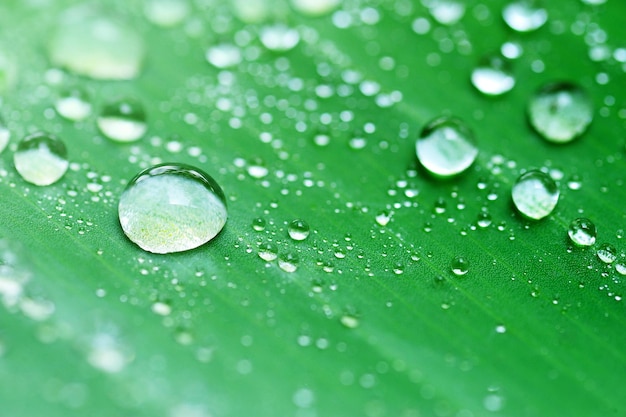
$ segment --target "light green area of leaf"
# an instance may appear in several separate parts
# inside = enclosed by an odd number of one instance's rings
[[[418,1],[350,1],[338,7],[346,12],[313,18],[294,13],[287,4],[258,1],[269,6],[261,22],[243,23],[230,3],[197,0],[183,23],[165,30],[146,21],[142,2],[108,2],[100,11],[129,22],[144,38],[147,51],[140,77],[130,81],[95,81],[65,72],[59,85],[45,50],[65,1],[7,1],[0,6],[0,67],[1,113],[11,131],[11,145],[0,156],[0,297],[0,414],[7,417],[114,416],[220,417],[225,416],[617,416],[626,414],[626,344],[623,276],[597,259],[593,249],[572,248],[565,230],[572,219],[583,216],[596,222],[599,243],[615,244],[622,262],[625,243],[624,139],[626,96],[623,25],[626,6],[617,0],[593,7],[580,1],[544,2],[550,19],[538,32],[514,34],[501,19],[502,1],[467,2],[465,15],[455,26],[441,26]],[[142,169],[162,160],[196,165],[216,178],[228,197],[229,221],[219,237],[194,251],[168,255],[147,254],[124,237],[117,219],[117,201],[127,181]],[[524,110],[534,91],[548,81],[573,80],[587,90],[596,112],[589,130],[575,142],[557,147],[544,141],[528,126]],[[438,181],[429,177],[415,159],[414,142],[424,124],[442,113],[465,119],[477,136],[481,153],[470,170],[457,179]],[[87,89],[96,112],[114,98],[137,97],[145,106],[150,130],[142,140],[128,145],[110,142],[97,131],[94,115],[76,124],[62,119],[52,108],[56,96],[68,83]],[[20,137],[37,130],[50,131],[66,141],[72,166],[60,182],[46,188],[29,185],[16,174],[11,157]],[[552,215],[538,223],[525,220],[514,211],[509,190],[521,171],[541,167],[560,178],[561,199]],[[505,41],[520,42],[524,54],[512,63],[517,85],[501,99],[481,96],[469,83],[470,72],[483,55],[498,51]],[[299,29],[301,41],[288,52],[267,51],[258,39],[263,26],[277,21]],[[209,46],[232,41],[244,43],[242,64],[224,70],[213,67],[203,58]],[[260,243],[277,243],[280,255],[295,254],[299,259],[297,272],[288,273],[256,256]],[[302,243],[289,239],[286,225],[297,217],[309,223],[313,232]],[[469,260],[469,273],[457,278],[449,268],[456,255]],[[254,179],[246,171],[258,158],[270,170],[266,178]],[[426,18],[432,26],[428,34],[418,35],[411,28],[415,18]],[[482,209],[487,209],[494,222],[485,229],[475,226]],[[596,61],[589,58],[593,46],[607,47],[608,58]],[[368,140],[364,149],[352,150],[348,141],[357,136]],[[318,132],[330,135],[329,146],[316,146],[313,139]],[[368,97],[364,82],[376,82],[381,91]],[[266,223],[265,231],[254,231],[251,223],[260,216]],[[375,217],[385,210],[392,218],[385,227]],[[353,25],[342,29],[333,24],[348,15]],[[388,97],[402,98],[388,108],[378,104]],[[347,71],[357,71],[362,79],[352,84]],[[572,178],[580,178],[581,189],[567,187]],[[445,204],[445,213],[434,213],[439,200]],[[326,99],[317,95],[326,88],[334,93]],[[174,140],[183,145],[179,153],[170,144]]]

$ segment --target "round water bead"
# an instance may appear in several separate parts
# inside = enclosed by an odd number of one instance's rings
[[[509,27],[518,32],[527,32],[537,30],[547,22],[548,15],[546,10],[536,5],[537,1],[533,0],[519,0],[511,3],[504,7],[502,14],[504,20]]]
[[[577,218],[572,221],[569,226],[568,231],[568,235],[571,240],[575,245],[580,246],[591,246],[595,243],[597,234],[596,227],[594,223],[590,220],[586,218]]]
[[[48,51],[51,61],[56,65],[67,68],[75,73],[96,79],[107,79],[124,80],[136,78],[140,71],[145,51],[145,46],[142,38],[135,28],[122,22],[118,17],[105,15],[96,7],[82,5],[68,10],[61,17],[48,45]]]
[[[144,8],[144,14],[149,21],[158,26],[165,27],[172,27],[182,22],[186,18],[190,11],[190,7],[187,0],[146,0]]]
[[[549,215],[557,205],[560,193],[556,184],[548,174],[538,170],[531,170],[521,175],[517,180],[512,189],[512,199],[518,211],[526,217],[535,220],[539,220]]]
[[[166,163],[154,166],[143,171],[130,181],[120,198],[118,209],[120,223],[126,236],[144,250],[155,253],[169,253],[189,250],[204,244],[214,238],[224,227],[227,217],[226,201],[222,190],[212,177],[199,169],[185,164]]]
[[[304,240],[309,236],[310,230],[308,223],[300,219],[296,219],[291,222],[288,227],[288,233],[291,239],[298,241]]]
[[[79,88],[71,88],[60,93],[55,101],[54,106],[59,115],[68,120],[77,121],[83,120],[91,114],[92,110],[92,106],[90,102],[87,93],[83,90]]]
[[[292,7],[299,12],[305,15],[310,16],[320,16],[328,13],[337,7],[341,2],[341,0],[291,0]]]
[[[289,27],[283,24],[276,24],[274,25],[266,26],[261,29],[260,36],[261,43],[269,50],[277,52],[289,51],[295,47],[300,42],[300,36],[298,30]]]
[[[451,265],[451,271],[457,276],[462,276],[466,274],[469,270],[469,262],[466,258],[461,256],[457,256],[452,260]]]
[[[210,47],[206,52],[205,57],[208,62],[214,66],[221,69],[235,66],[242,62],[242,53],[239,47],[232,44],[224,43]]]
[[[485,95],[495,96],[503,94],[511,90],[515,84],[515,80],[512,74],[509,63],[502,58],[497,56],[490,56],[482,59],[476,68],[472,72],[471,81],[475,88]]]
[[[567,143],[583,133],[592,121],[593,115],[592,105],[586,93],[577,85],[566,82],[549,84],[540,89],[532,98],[529,104],[528,111],[530,123],[538,133],[548,141],[556,143]]]
[[[131,142],[140,139],[147,131],[146,115],[143,106],[140,102],[130,99],[124,99],[106,105],[97,119],[97,125],[101,132],[108,138],[114,141],[121,142]]]
[[[466,170],[476,159],[478,152],[473,133],[465,123],[458,119],[451,117],[443,116],[433,120],[424,127],[416,143],[416,153],[420,162],[428,172],[438,177],[451,177],[459,174]]]
[[[25,181],[40,186],[44,186],[52,184],[56,182],[64,175],[68,168],[69,164],[67,157],[67,151],[63,142],[54,136],[41,132],[39,132],[25,137],[20,141],[14,154],[14,164],[16,169]]]
[[[597,249],[596,254],[601,261],[608,264],[614,262],[617,258],[617,253],[616,249],[612,244],[604,243]]]

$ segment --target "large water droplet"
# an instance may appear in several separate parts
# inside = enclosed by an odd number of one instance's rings
[[[298,219],[291,222],[288,227],[288,233],[291,239],[298,241],[304,240],[308,237],[310,232],[310,228],[307,222],[302,220]]]
[[[147,130],[146,115],[143,107],[141,103],[137,101],[129,99],[124,99],[106,105],[97,119],[97,125],[100,130],[107,138],[120,142],[130,142],[138,140],[144,135]]]
[[[130,182],[120,198],[118,210],[120,223],[127,237],[143,249],[155,253],[167,253],[185,251],[195,248],[213,239],[224,227],[227,217],[226,201],[222,190],[212,177],[197,168],[182,164],[160,164],[140,172]]]
[[[80,6],[69,10],[61,16],[56,30],[52,35],[48,50],[51,60],[54,64],[67,68],[75,73],[97,79],[133,79],[139,74],[144,54],[144,45],[143,40],[135,28],[115,18],[103,15],[98,9],[86,6]]]
[[[520,32],[527,32],[537,30],[547,22],[548,15],[546,10],[536,5],[536,1],[532,0],[519,0],[509,4],[504,8],[502,13],[504,21],[514,30]]]
[[[616,249],[612,244],[604,243],[597,249],[596,254],[601,261],[608,264],[614,262],[617,258],[617,253]]]
[[[462,173],[473,163],[477,156],[478,152],[473,134],[467,125],[458,119],[444,116],[432,121],[424,127],[416,144],[416,151],[418,159],[428,172],[439,177],[450,177]]]
[[[484,94],[494,96],[503,94],[511,90],[515,84],[515,80],[511,72],[509,63],[502,58],[495,56],[491,56],[483,59],[473,71],[471,77],[471,81],[475,88]]]
[[[578,246],[590,246],[594,244],[596,240],[597,233],[595,224],[590,220],[586,218],[577,218],[570,223],[568,230],[568,235],[573,243]]]
[[[283,24],[274,24],[276,25],[266,26],[261,29],[260,36],[261,43],[268,49],[272,51],[281,52],[291,50],[299,43],[300,37],[298,31]]]
[[[531,219],[538,220],[543,218],[550,214],[557,205],[560,193],[556,184],[547,173],[537,170],[531,170],[521,175],[517,180],[512,190],[512,198],[515,205],[521,214]]]
[[[577,85],[565,82],[549,84],[540,89],[533,97],[529,104],[528,111],[530,123],[546,140],[556,143],[567,143],[584,132],[591,122],[593,117],[593,110],[591,102],[584,91]]]
[[[92,110],[92,106],[90,102],[87,93],[83,90],[79,88],[71,88],[61,92],[57,98],[54,104],[56,110],[63,118],[74,121],[78,121],[83,120],[91,114]]]
[[[64,175],[68,168],[69,164],[67,157],[67,151],[63,142],[54,136],[41,132],[24,137],[20,142],[14,155],[14,160],[15,168],[25,181],[40,186],[44,186],[52,184],[56,182]]]

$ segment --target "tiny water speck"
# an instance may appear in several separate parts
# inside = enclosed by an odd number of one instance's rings
[[[509,63],[499,56],[490,56],[483,59],[472,72],[471,77],[471,81],[474,87],[482,93],[486,95],[493,96],[501,95],[511,90],[515,84],[515,79],[512,74]]]
[[[461,173],[471,166],[478,154],[478,150],[474,136],[469,127],[459,119],[444,116],[435,119],[426,125],[416,143],[416,153],[420,162],[428,172],[437,177],[451,177]]]
[[[536,1],[532,0],[519,0],[511,3],[504,7],[502,14],[504,20],[510,28],[518,32],[528,32],[536,30],[545,24],[548,18],[547,11],[543,8],[536,6]]]
[[[599,259],[603,262],[609,264],[615,262],[617,258],[617,253],[616,249],[612,244],[604,243],[597,248],[596,254]]]
[[[515,206],[521,214],[530,219],[539,220],[549,215],[554,209],[558,202],[560,193],[556,184],[548,174],[538,170],[530,170],[519,177],[514,185],[512,189],[512,198]]]
[[[35,185],[42,186],[50,185],[58,181],[65,173],[69,166],[66,147],[62,141],[56,137],[43,132],[39,132],[25,137],[20,141],[14,154],[14,164],[17,171],[24,180]]]
[[[568,228],[568,235],[570,239],[575,245],[583,247],[586,246],[592,246],[596,241],[597,232],[595,224],[590,220],[586,218],[575,218],[570,224]]]
[[[149,168],[141,172],[134,178],[130,182],[120,198],[118,210],[120,223],[127,237],[146,251],[161,254],[189,250],[205,244],[216,236],[224,227],[227,217],[226,201],[223,191],[214,179],[200,169],[185,164],[165,163]]]
[[[97,119],[97,125],[101,132],[108,138],[117,142],[133,142],[143,137],[147,130],[146,115],[142,104],[138,101],[130,99],[124,99],[109,104],[104,107]]]
[[[309,236],[310,230],[308,223],[300,219],[296,219],[289,223],[288,228],[288,233],[291,239],[298,241],[304,240]]]
[[[587,129],[593,118],[593,108],[590,100],[584,90],[576,84],[565,82],[548,84],[537,91],[530,101],[528,108],[528,112],[530,123],[539,134],[548,141],[555,143],[567,143],[579,136]]]

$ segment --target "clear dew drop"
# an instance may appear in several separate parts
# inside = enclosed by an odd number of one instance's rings
[[[280,269],[286,272],[291,273],[295,272],[298,267],[298,260],[299,262],[298,256],[294,253],[290,252],[280,256],[278,259],[278,265]]]
[[[265,261],[268,262],[274,261],[278,256],[278,248],[275,243],[270,242],[266,242],[259,245],[258,253],[257,253],[260,258]]]
[[[239,47],[229,43],[223,43],[211,47],[207,49],[205,57],[210,64],[221,69],[233,67],[242,62],[242,53]]]
[[[291,239],[298,241],[303,241],[309,236],[310,230],[308,223],[300,219],[296,219],[289,223],[288,228],[288,234]]]
[[[617,253],[616,249],[612,244],[604,243],[597,248],[596,254],[599,259],[603,262],[609,264],[615,262],[617,258]]]
[[[357,328],[359,325],[359,319],[356,317],[350,314],[343,314],[340,319],[340,323],[345,327],[351,329]]]
[[[386,210],[383,210],[376,215],[375,220],[377,224],[384,227],[385,226],[390,222],[391,218],[392,217],[390,212]]]
[[[7,146],[10,140],[11,135],[10,131],[1,117],[0,119],[0,153],[2,153]]]
[[[465,15],[465,6],[462,1],[452,0],[423,0],[424,5],[428,8],[431,15],[435,20],[441,24],[450,26],[456,24]]]
[[[152,304],[151,308],[152,312],[158,315],[162,316],[166,316],[170,315],[172,311],[172,307],[168,304],[164,302],[159,301]]]
[[[483,228],[483,229],[489,227],[492,223],[492,218],[490,214],[486,212],[481,212],[478,214],[477,223],[478,227]]]
[[[624,263],[620,262],[615,265],[615,271],[621,275],[626,276],[626,263]]]
[[[520,1],[515,1],[505,6],[502,12],[503,19],[510,28],[518,32],[528,32],[536,30],[545,24],[548,18],[547,11],[543,8],[536,5],[537,1],[533,0],[518,0]]]
[[[212,177],[197,168],[188,165],[168,163],[154,166],[141,172],[131,180],[121,196],[118,209],[120,223],[127,237],[144,250],[155,253],[169,253],[189,250],[205,244],[216,236],[224,227],[227,217],[226,201],[222,190]]]
[[[190,11],[190,7],[187,0],[146,0],[144,8],[144,14],[149,21],[154,24],[161,27],[173,27],[180,23],[186,18]]]
[[[549,84],[538,90],[529,102],[528,113],[530,122],[534,129],[545,139],[554,143],[566,143],[581,135],[587,129],[593,118],[593,110],[591,102],[584,90],[575,84],[564,82]]]
[[[458,276],[462,276],[468,273],[469,269],[469,262],[466,257],[461,256],[457,256],[452,260],[451,265],[451,270],[454,275]]]
[[[468,126],[458,119],[444,116],[437,118],[426,125],[416,143],[416,153],[420,162],[428,172],[437,177],[451,177],[461,173],[471,166],[478,154],[478,150],[474,136]]]
[[[573,220],[570,224],[568,228],[568,235],[570,239],[575,245],[580,246],[592,246],[596,241],[597,232],[595,224],[590,220],[586,218],[578,218]]]
[[[260,217],[253,219],[252,224],[253,231],[254,230],[258,232],[264,231],[266,227],[266,223],[265,219],[264,219]]]
[[[548,174],[538,170],[531,170],[521,175],[517,180],[512,189],[512,198],[515,206],[521,214],[530,219],[539,220],[549,215],[554,209],[558,202],[560,193],[556,184]]]
[[[512,74],[509,63],[502,58],[497,56],[490,56],[483,59],[472,72],[471,77],[471,81],[473,85],[477,90],[486,95],[493,96],[501,95],[511,90],[515,84],[515,79]]]
[[[17,171],[24,180],[30,183],[40,186],[44,186],[52,184],[58,181],[65,173],[69,166],[66,147],[62,141],[54,136],[41,132],[39,132],[25,137],[20,141],[14,154],[14,164]]]
[[[61,16],[56,29],[52,34],[48,47],[48,53],[53,64],[66,68],[75,73],[96,79],[126,80],[135,78],[140,72],[145,51],[145,46],[142,38],[136,29],[122,21],[118,17],[104,15],[98,8],[87,6],[78,6],[67,11]]]
[[[68,120],[75,121],[83,120],[90,116],[92,112],[92,106],[86,92],[79,88],[72,88],[61,92],[55,101],[54,104],[55,109],[59,115]]]
[[[320,16],[329,13],[337,7],[341,2],[341,0],[291,0],[291,4],[294,9],[302,14],[309,16]]]
[[[269,50],[277,52],[283,52],[291,50],[299,43],[300,39],[299,32],[295,29],[279,23],[274,25],[263,27],[260,32],[260,39],[262,44]]]
[[[104,107],[97,119],[97,125],[101,132],[108,138],[117,142],[133,142],[143,137],[147,130],[146,115],[142,104],[138,101],[130,99],[124,99],[109,104]]]

